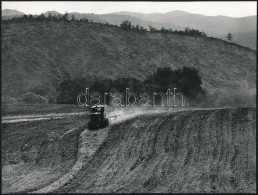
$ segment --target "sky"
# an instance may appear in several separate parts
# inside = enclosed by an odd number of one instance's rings
[[[122,11],[138,12],[147,13],[164,13],[176,10],[186,11],[187,12],[200,14],[208,16],[214,16],[221,15],[233,17],[243,17],[257,14],[257,1],[248,1],[208,2],[167,2],[169,1],[161,2],[147,2],[149,1],[141,2],[133,2],[123,1],[125,2],[117,1],[118,2],[106,1],[91,1],[63,1],[65,2],[59,1],[22,1],[16,2],[8,1],[2,1],[2,9],[14,9],[22,12],[26,14],[40,14],[47,11],[51,11],[55,10],[61,13],[69,12],[90,13],[101,14]]]

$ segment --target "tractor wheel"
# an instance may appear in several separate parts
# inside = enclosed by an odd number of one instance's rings
[[[91,123],[89,121],[88,125],[88,129],[91,130],[95,129],[95,126]]]
[[[107,127],[109,124],[109,119],[107,118],[105,118],[102,125],[103,127]]]

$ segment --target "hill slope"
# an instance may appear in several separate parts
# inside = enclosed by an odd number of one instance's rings
[[[168,66],[174,68],[179,68],[185,66],[196,67],[200,72],[206,90],[211,91],[217,89],[229,89],[237,90],[242,89],[251,90],[255,90],[256,86],[256,55],[255,51],[217,40],[208,38],[192,37],[177,35],[154,33],[142,33],[131,31],[129,32],[117,27],[100,24],[71,22],[30,22],[16,23],[12,22],[8,23],[4,22],[2,34],[3,84],[3,95],[6,97],[17,97],[24,93],[32,90],[36,88],[44,88],[47,94],[54,90],[57,85],[65,79],[79,77],[103,78],[131,77],[143,79],[154,71],[159,67]]]

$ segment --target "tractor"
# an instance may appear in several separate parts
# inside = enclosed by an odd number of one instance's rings
[[[107,115],[104,110],[104,106],[100,105],[96,106],[92,106],[90,109],[90,119],[88,125],[88,129],[94,129],[103,128],[109,125],[110,120],[108,116]]]
[[[121,116],[116,114],[111,116],[112,115],[108,115],[105,111],[105,107],[102,105],[98,105],[96,106],[92,106],[90,109],[90,119],[88,123],[88,128],[89,130],[93,129],[97,129],[107,127],[112,121],[112,123],[117,121],[118,116]],[[113,111],[114,113],[115,109],[113,106]]]

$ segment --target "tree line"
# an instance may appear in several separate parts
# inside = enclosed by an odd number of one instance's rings
[[[38,15],[34,15],[28,14],[30,15],[24,15],[20,17],[14,17],[3,21],[9,22],[8,21],[20,22],[35,21],[54,21],[58,22],[65,21],[75,21],[89,23],[90,21],[86,18],[82,18],[78,19],[73,15],[74,14],[70,15],[67,13],[60,15],[62,14],[56,14],[54,15],[50,13],[47,15],[42,14]]]
[[[172,30],[172,28],[167,29],[163,27],[159,30],[155,28],[150,25],[149,26],[149,32],[154,33],[152,32],[165,33],[176,34],[192,36],[196,36],[207,37],[207,34],[204,32],[199,31],[199,30],[187,27],[186,27],[184,31],[180,30]],[[120,25],[121,28],[126,30],[143,31],[147,31],[147,29],[143,28],[144,27],[138,25],[134,26],[130,21],[123,21]]]
[[[156,28],[150,25],[148,30],[142,26],[138,25],[134,25],[129,21],[126,20],[121,23],[120,26],[114,25],[107,22],[103,25],[114,26],[119,27],[125,30],[129,31],[131,30],[137,32],[146,32],[148,31],[152,33],[156,33],[156,32],[160,33],[173,34],[184,35],[189,36],[208,37],[205,32],[197,30],[197,29],[187,27],[186,26],[184,30],[174,30],[171,28],[167,29],[164,27],[159,28],[161,29],[156,29]],[[6,22],[17,22],[38,21],[43,21],[47,22],[51,21],[60,22],[66,22],[73,21],[87,23],[98,23],[87,19],[88,18],[83,18],[77,19],[72,13],[71,15],[67,13],[63,14],[52,14],[50,13],[47,15],[42,14],[38,15],[34,15],[28,14],[30,15],[24,15],[20,17],[14,17],[3,21]],[[228,41],[233,44],[237,44],[232,42],[233,37],[231,33],[228,33],[226,37],[227,41]],[[216,38],[210,37],[209,37],[215,39],[223,41],[224,40]]]
[[[108,93],[120,93],[125,95],[126,88],[130,88],[130,91],[138,95],[144,92],[151,94],[155,92],[160,92],[165,94],[169,88],[173,92],[173,88],[177,88],[177,92],[183,93],[186,99],[191,105],[197,104],[206,100],[206,95],[205,91],[202,87],[202,80],[197,69],[189,67],[184,67],[180,69],[173,70],[167,66],[163,68],[158,68],[153,74],[149,76],[143,81],[133,78],[118,78],[113,80],[111,79],[98,79],[92,80],[85,78],[66,79],[56,88],[57,92],[56,103],[61,104],[77,104],[77,97],[79,93],[85,92],[86,87],[90,89],[90,93],[97,92],[101,94]],[[157,104],[160,104],[161,97],[157,97]],[[107,103],[112,98],[107,95]]]
[[[43,21],[50,22],[48,21],[63,22],[67,22],[71,21],[82,22],[86,23],[93,22],[85,18],[79,18],[81,19],[76,18],[73,14],[69,15],[68,13],[57,15],[59,14],[54,15],[50,13],[47,15],[42,14],[38,15],[24,15],[20,17],[14,17],[5,21],[5,22],[12,21],[17,22],[38,21]],[[125,30],[131,30],[139,32],[144,32],[148,31],[152,33],[154,32],[165,33],[176,34],[192,36],[198,36],[207,37],[207,34],[198,30],[189,28],[190,27],[186,27],[184,31],[180,30],[177,30],[167,29],[163,27],[159,30],[151,26],[149,26],[149,30],[148,30],[142,26],[138,25],[132,25],[132,23],[131,22],[126,20],[127,21],[123,21],[120,25],[120,29],[121,28]],[[104,25],[117,26],[108,23]]]

